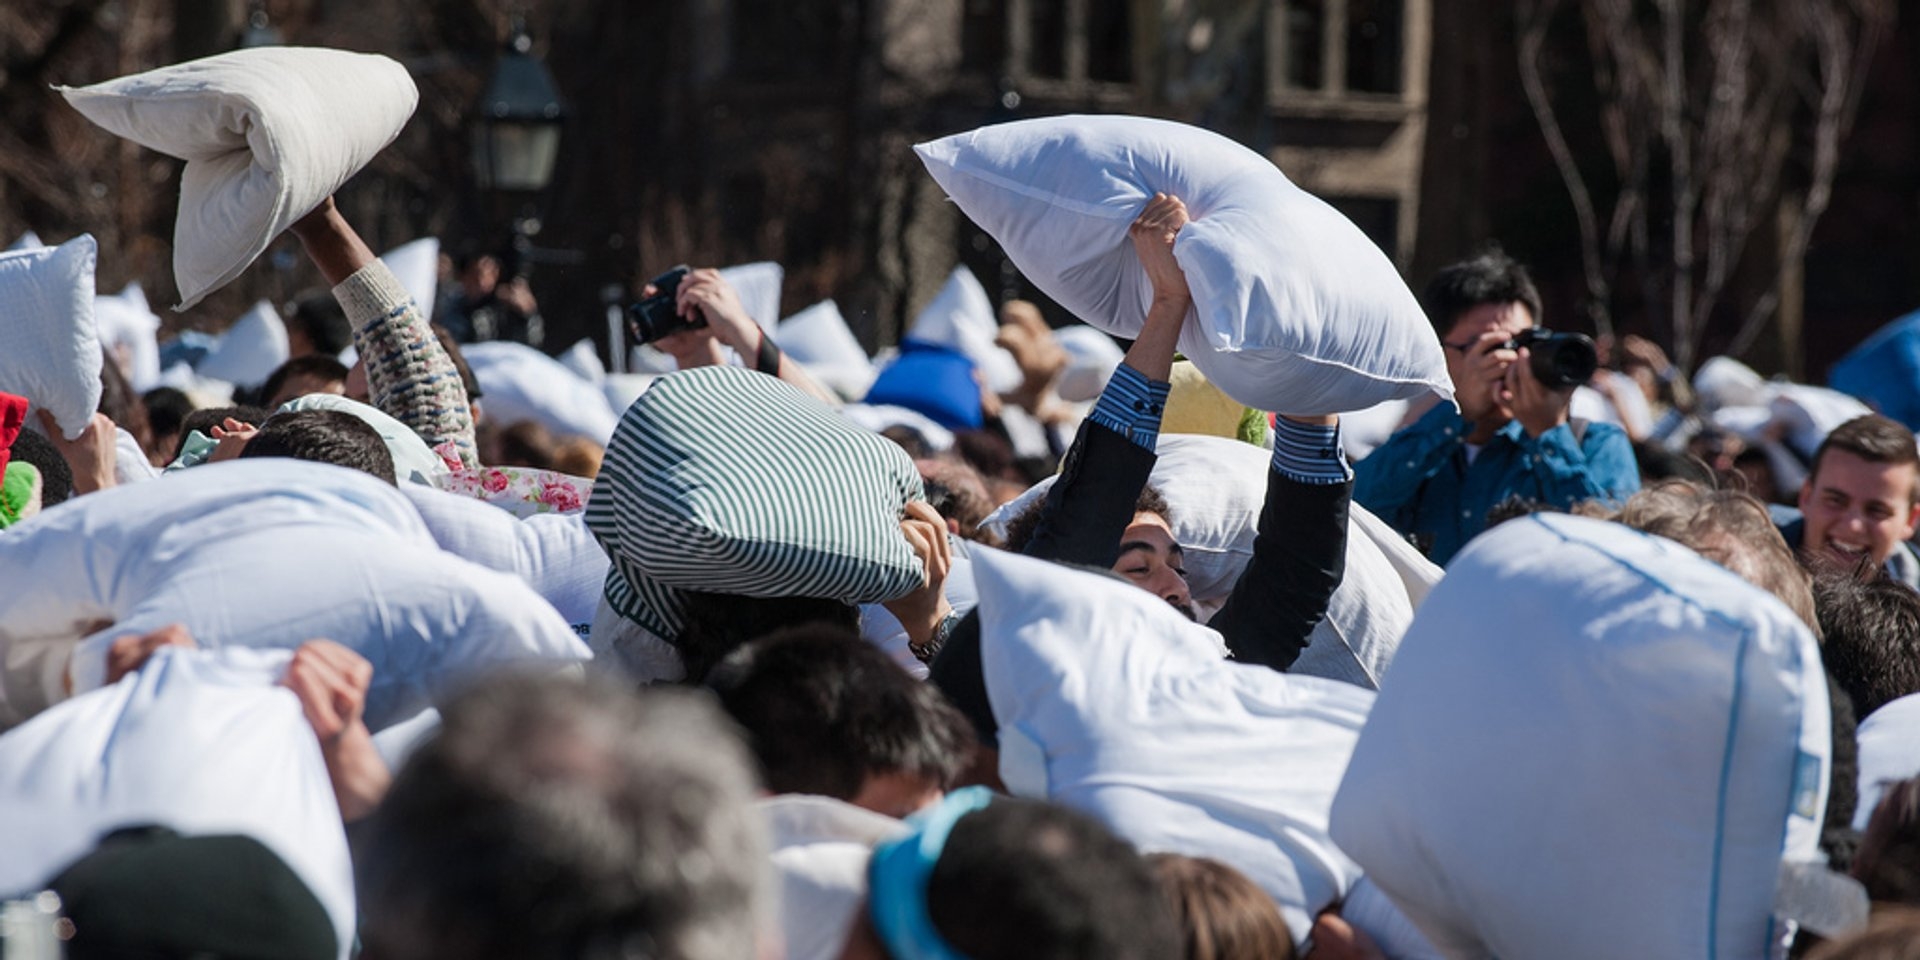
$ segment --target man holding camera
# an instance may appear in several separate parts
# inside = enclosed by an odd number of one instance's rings
[[[1442,402],[1399,431],[1355,467],[1355,500],[1421,545],[1436,563],[1444,564],[1486,526],[1492,508],[1514,498],[1563,510],[1588,499],[1620,501],[1639,489],[1638,467],[1627,435],[1613,425],[1572,420],[1568,413],[1574,388],[1593,373],[1593,347],[1584,337],[1544,336],[1536,328],[1542,302],[1524,267],[1494,250],[1442,269],[1425,288],[1422,303],[1441,338],[1459,410]]]

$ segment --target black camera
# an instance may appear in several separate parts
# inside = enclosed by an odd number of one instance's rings
[[[1524,347],[1530,350],[1530,369],[1536,379],[1551,389],[1564,390],[1586,383],[1594,374],[1598,365],[1597,351],[1593,340],[1584,334],[1555,332],[1542,328],[1533,328],[1522,332],[1504,344],[1502,348],[1516,350]]]
[[[648,282],[656,289],[655,294],[628,306],[627,317],[629,330],[636,344],[652,343],[674,333],[706,326],[706,319],[697,312],[693,319],[684,318],[677,310],[677,289],[690,270],[687,265],[679,265]]]

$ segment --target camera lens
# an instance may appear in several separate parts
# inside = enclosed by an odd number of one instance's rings
[[[1540,382],[1554,389],[1565,389],[1586,383],[1596,371],[1598,361],[1596,348],[1592,340],[1583,334],[1571,333],[1553,333],[1538,337],[1530,346],[1531,371]]]

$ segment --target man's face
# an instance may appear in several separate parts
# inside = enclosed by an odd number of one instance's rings
[[[1806,519],[1802,549],[1850,566],[1866,555],[1877,565],[1885,562],[1898,542],[1911,537],[1920,518],[1920,506],[1912,502],[1917,469],[1911,464],[1875,463],[1843,450],[1829,449],[1820,460],[1816,473],[1803,485],[1798,503]]]
[[[1156,514],[1143,512],[1137,514],[1122,536],[1120,555],[1112,569],[1136,585],[1164,599],[1191,620],[1195,617],[1185,576],[1183,551],[1176,541],[1165,519]]]
[[[1498,304],[1480,304],[1464,312],[1443,337],[1443,350],[1458,401],[1463,410],[1491,410],[1493,416],[1501,420],[1511,420],[1512,413],[1503,394],[1504,379],[1511,362],[1511,352],[1505,360],[1493,361],[1488,357],[1492,346],[1503,343],[1536,324],[1523,304],[1510,302]]]

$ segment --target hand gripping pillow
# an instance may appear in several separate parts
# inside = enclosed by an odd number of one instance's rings
[[[347,840],[319,744],[294,692],[277,685],[291,656],[287,653],[243,650],[189,651],[161,649],[139,673],[56,706],[0,738],[0,842],[0,897],[35,891],[73,861],[89,852],[103,834],[124,826],[159,824],[189,836],[241,834],[261,841],[290,866],[328,911],[343,960],[354,941],[355,905]]]
[[[1183,329],[1180,348],[1214,384],[1248,407],[1302,415],[1344,412],[1426,393],[1452,396],[1438,339],[1394,266],[1372,241],[1333,208],[1297,187],[1265,158],[1219,135],[1173,122],[1121,116],[1062,116],[990,126],[915,147],[930,173],[969,217],[995,238],[1024,275],[1074,315],[1119,337],[1138,335],[1152,292],[1127,235],[1128,226],[1157,191],[1183,199],[1194,220],[1181,232],[1174,251],[1193,294],[1195,316]]]
[[[51,412],[65,437],[75,439],[85,430],[100,401],[102,350],[94,317],[96,245],[92,236],[84,234],[57,247],[38,247],[0,254],[0,390],[26,397],[37,407]]]
[[[1167,851],[1219,859],[1242,871],[1277,901],[1296,941],[1304,940],[1317,913],[1344,896],[1361,873],[1327,836],[1327,812],[1374,694],[1346,684],[1283,675],[1269,669],[1224,661],[1213,633],[1188,621],[1160,599],[1127,583],[999,551],[983,549],[974,552],[974,576],[979,595],[982,672],[999,733],[1001,777],[1012,794],[1059,802],[1095,815],[1144,852]]]
[[[1597,520],[1539,514],[1492,529],[1456,557],[1415,618],[1353,754],[1333,809],[1333,837],[1446,956],[1613,960],[1623,957],[1759,958],[1769,956],[1783,929],[1774,916],[1776,883],[1785,865],[1815,860],[1829,774],[1830,716],[1820,655],[1808,629],[1777,599],[1677,544]]]
[[[410,716],[476,672],[510,663],[579,661],[589,653],[555,610],[518,578],[481,567],[441,551],[413,507],[396,489],[357,471],[285,458],[209,464],[151,482],[101,491],[0,533],[0,582],[21,587],[0,592],[0,654],[14,638],[83,637],[72,658],[73,689],[85,692],[104,683],[106,648],[118,637],[182,623],[203,647],[292,648],[317,636],[345,644],[372,662],[375,671],[365,717],[374,730]],[[94,619],[112,623],[94,630]]]
[[[1183,547],[1190,591],[1197,602],[1210,606],[1227,597],[1250,559],[1266,494],[1271,454],[1239,441],[1209,436],[1173,434],[1159,437],[1158,458],[1149,481],[1169,503],[1174,538]],[[1375,516],[1356,504],[1350,507],[1345,575],[1329,602],[1327,614],[1314,629],[1308,647],[1288,672],[1339,680],[1374,689],[1385,674],[1414,611],[1442,572]],[[1055,479],[1049,477],[990,516],[981,526],[1001,532],[1005,523],[1045,497]]]
[[[79,88],[59,87],[66,99],[88,119],[116,135],[185,161],[174,241],[174,267],[184,310],[235,278],[285,229],[332,194],[396,137],[416,106],[419,92],[403,66],[382,56],[326,49],[277,46],[240,50]]]
[[[612,438],[618,419],[606,401],[603,391],[539,350],[518,342],[493,341],[463,346],[463,353],[483,394],[484,411],[490,420],[505,427],[521,420],[533,420],[558,436],[580,436],[603,446]]]
[[[773,377],[740,368],[709,366],[663,376],[627,410],[608,447],[587,508],[585,520],[613,561],[606,600],[619,615],[666,639],[679,635],[680,589],[769,597],[800,596],[860,603],[893,600],[919,587],[923,570],[898,527],[906,502],[923,498],[918,472],[900,447],[841,418],[835,411]]]

